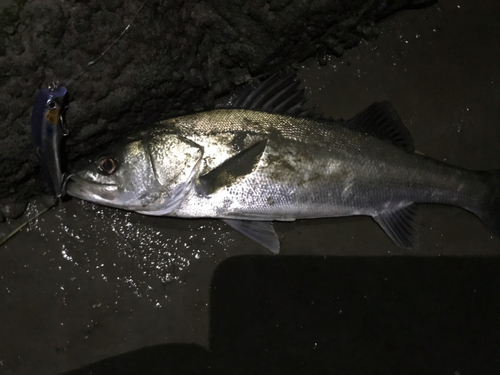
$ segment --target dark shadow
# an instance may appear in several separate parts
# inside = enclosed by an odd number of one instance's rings
[[[449,374],[500,374],[500,258],[453,258],[379,257],[375,258],[347,257],[256,257],[246,256],[227,259],[215,272],[212,285],[211,302],[210,350],[213,366],[225,374]]]
[[[500,374],[500,257],[481,258],[353,257],[328,257],[242,256],[226,260],[216,270],[211,284],[210,353],[198,345],[173,344],[150,347],[104,360],[66,375],[197,374],[340,374],[350,375],[361,374],[448,374],[453,375],[476,374]]]
[[[106,359],[80,369],[65,373],[67,375],[139,375],[143,374],[152,375],[204,375],[209,373],[208,352],[199,345],[191,344],[170,344],[168,345],[159,345],[145,348],[120,355]]]

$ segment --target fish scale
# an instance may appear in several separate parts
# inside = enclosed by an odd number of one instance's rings
[[[273,121],[273,114],[254,111],[219,110],[196,115],[195,125],[192,130],[196,137],[187,133],[188,125],[192,119],[186,116],[181,123],[177,120],[173,121],[180,134],[200,145],[205,151],[205,157],[225,160],[235,156],[230,144],[217,141],[217,135],[213,135],[213,123],[230,123],[232,132],[243,132],[248,117],[262,125],[245,131],[254,136],[252,140],[270,138],[261,160],[252,173],[246,176],[237,184],[226,187],[212,194],[209,199],[193,192],[172,215],[180,217],[214,217],[235,218],[250,217],[254,220],[272,220],[343,216],[349,213],[372,215],[417,202],[436,203],[471,206],[471,198],[487,188],[477,172],[460,169],[441,162],[394,147],[389,142],[351,130],[333,121],[328,124],[328,137],[314,137],[315,145],[311,147],[311,135],[306,126],[311,122],[288,117],[287,122],[291,129],[282,130],[282,120]],[[269,197],[282,204],[269,205],[267,201]],[[273,132],[284,137],[273,141]],[[253,186],[259,186],[258,191],[252,190]],[[458,191],[457,186],[467,187]],[[215,143],[220,147],[209,147]],[[242,119],[239,123],[235,119]]]

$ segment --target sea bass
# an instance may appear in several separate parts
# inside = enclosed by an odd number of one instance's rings
[[[399,247],[412,249],[416,243],[415,221],[415,205],[419,203],[437,203],[461,207],[475,214],[495,233],[500,233],[500,171],[474,171],[461,168],[415,153],[411,136],[388,101],[375,103],[348,121],[321,118],[304,109],[303,90],[298,90],[299,83],[292,75],[284,78],[274,75],[255,89],[248,89],[235,99],[229,108],[217,109],[164,120],[147,129],[117,141],[104,151],[79,161],[67,183],[67,193],[72,196],[104,205],[138,212],[142,214],[186,218],[220,218],[234,228],[276,253],[279,249],[279,242],[271,221],[278,221],[359,215],[370,215]]]

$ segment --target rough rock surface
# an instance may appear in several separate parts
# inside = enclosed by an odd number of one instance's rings
[[[69,159],[88,152],[123,134],[164,116],[208,108],[231,90],[257,76],[266,75],[281,69],[293,69],[295,64],[319,52],[341,55],[344,49],[354,46],[363,38],[368,39],[377,36],[376,21],[402,8],[430,5],[434,0],[328,0],[258,0],[250,2],[241,0],[146,0],[99,0],[95,1],[23,0],[6,0],[0,7],[0,190],[0,212],[11,218],[25,207],[24,200],[45,190],[31,142],[30,123],[32,106],[39,89],[52,81],[59,81],[68,88],[71,98],[66,118],[70,132],[66,145]],[[103,57],[99,57],[123,31],[131,21],[131,26]],[[98,58],[94,65],[87,63]]]

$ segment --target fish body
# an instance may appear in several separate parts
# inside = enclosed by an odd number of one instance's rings
[[[200,162],[193,173],[193,185],[186,191],[183,201],[169,214],[180,217],[213,217],[255,220],[288,220],[355,215],[374,215],[390,211],[416,203],[441,203],[470,208],[474,207],[474,196],[487,194],[487,188],[480,173],[457,168],[421,155],[410,153],[376,137],[350,129],[339,122],[310,119],[246,110],[216,110],[165,121],[156,128],[149,143],[160,146],[167,137],[183,137],[199,147]],[[233,181],[216,182],[207,194],[194,183],[197,179],[215,169],[227,160],[255,144],[262,144],[263,149],[251,172]],[[151,214],[162,214],[162,205],[152,205],[140,211]],[[226,130],[220,124],[226,124]],[[216,130],[214,124],[220,125]]]
[[[400,247],[411,248],[415,245],[414,215],[416,203],[436,203],[458,206],[473,212],[495,231],[499,228],[497,215],[500,200],[498,192],[499,173],[465,170],[415,153],[410,135],[388,102],[375,103],[348,122],[302,116],[301,102],[292,104],[281,113],[272,112],[281,102],[278,93],[286,89],[265,90],[256,97],[265,102],[274,101],[269,111],[255,110],[250,104],[243,108],[218,109],[164,120],[147,130],[131,136],[113,145],[107,150],[80,162],[67,187],[68,194],[102,204],[150,215],[196,218],[204,217],[224,219],[227,223],[275,252],[280,248],[270,222],[327,217],[366,215],[373,217]],[[273,78],[272,88],[284,83],[277,78]],[[271,99],[262,98],[269,90]]]

